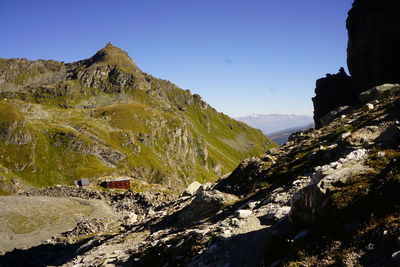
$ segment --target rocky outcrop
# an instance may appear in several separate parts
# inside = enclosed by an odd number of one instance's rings
[[[311,223],[321,222],[321,220],[325,220],[331,216],[330,212],[332,211],[331,203],[330,199],[335,192],[351,178],[360,175],[372,170],[363,164],[362,160],[366,157],[367,153],[366,149],[359,149],[353,151],[344,157],[327,165],[315,167],[314,171],[310,176],[310,184],[291,198],[291,205],[290,218],[292,222]]]
[[[34,137],[33,136],[29,131],[26,126],[26,122],[24,121],[14,121],[13,123],[6,125],[1,125],[0,123],[0,140],[3,140],[6,144],[23,145],[28,144],[32,142]]]
[[[6,144],[21,145],[25,145],[31,143],[34,139],[34,135],[30,131],[26,121],[21,113],[14,106],[7,103],[0,103],[0,140]]]
[[[320,119],[328,113],[336,108],[343,106],[351,106],[357,104],[359,100],[358,101],[359,90],[356,89],[355,83],[352,77],[348,76],[343,68],[341,68],[338,73],[333,75],[329,74],[324,78],[317,80],[315,92],[316,96],[312,100],[314,104],[314,115],[315,127],[320,128],[324,122]]]
[[[349,13],[346,25],[348,30],[348,47],[347,51],[348,55],[347,62],[351,76],[365,88],[370,88],[385,83],[395,83],[400,81],[400,68],[398,62],[400,62],[400,12],[400,5],[399,1],[393,0],[371,0],[367,1],[361,0],[356,0],[353,4],[353,6]]]
[[[199,191],[194,198],[190,204],[182,210],[179,216],[178,222],[180,227],[186,227],[191,225],[216,213],[220,210],[227,206],[234,204],[239,199],[233,195],[220,192],[217,190],[213,190],[211,191]]]
[[[377,86],[369,90],[362,92],[359,96],[359,98],[362,104],[365,104],[374,100],[376,100],[380,101],[385,99],[386,98],[391,97],[397,94],[400,94],[400,85],[398,84],[382,84],[384,85]]]
[[[345,105],[350,106],[361,103],[358,98],[359,93],[385,83],[396,83],[400,82],[400,68],[398,63],[400,60],[400,24],[400,3],[395,0],[373,0],[369,1],[357,0],[353,4],[352,8],[349,12],[347,23],[348,36],[347,61],[348,68],[351,76],[347,76],[342,68],[339,73],[335,75],[330,75],[317,81],[315,92],[316,96],[313,98],[314,108],[314,120],[317,128],[322,126],[320,119],[329,112],[339,107]]]
[[[58,131],[51,135],[51,145],[57,147],[66,147],[69,151],[85,155],[92,155],[98,157],[106,165],[113,168],[121,161],[126,158],[126,155],[118,151],[107,146],[102,142],[92,137],[89,133],[89,136],[80,134],[78,132],[68,129],[68,131]]]
[[[66,79],[67,75],[67,69],[63,63],[51,60],[40,60],[32,61],[22,58],[17,58],[15,59],[0,59],[0,88],[5,91],[20,91],[25,86],[40,83],[45,85],[58,83]]]
[[[353,108],[349,106],[340,106],[327,113],[320,118],[319,119],[319,123],[318,127],[322,127],[327,125],[337,118],[341,117],[345,117],[348,114],[353,110]]]

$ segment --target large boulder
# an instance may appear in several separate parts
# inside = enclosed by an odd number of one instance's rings
[[[231,205],[240,199],[234,195],[223,193],[217,190],[212,190],[210,191],[198,191],[195,196],[191,203],[180,212],[178,220],[178,226],[182,227],[186,227],[194,224],[202,220],[215,214],[222,209],[227,206]]]
[[[293,197],[291,200],[291,208],[289,216],[290,220],[295,223],[312,224],[323,222],[329,219],[335,211],[333,210],[331,205],[333,196],[342,190],[343,185],[345,185],[349,179],[362,175],[372,170],[364,164],[365,158],[368,152],[364,149],[358,149],[353,151],[346,156],[338,160],[327,165],[317,166],[311,176],[312,182],[297,193]]]
[[[185,191],[183,193],[184,196],[191,196],[195,195],[197,191],[202,185],[202,184],[196,181],[192,183],[185,189]]]

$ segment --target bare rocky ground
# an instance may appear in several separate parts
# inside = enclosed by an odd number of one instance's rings
[[[64,198],[44,197],[36,196],[32,197],[20,196],[9,196],[5,197],[0,197],[0,205],[2,208],[0,211],[0,253],[2,254],[15,248],[19,249],[33,247],[31,246],[39,245],[56,234],[69,231],[76,226],[76,220],[80,218],[85,217],[89,219],[93,218],[102,219],[115,219],[116,216],[110,207],[106,205],[102,201],[93,199],[89,200],[74,198]]]
[[[80,248],[79,251],[83,251],[92,246],[93,242],[97,244],[117,234],[125,232],[127,228],[143,220],[147,216],[152,216],[156,214],[154,209],[169,201],[175,197],[161,193],[138,193],[130,191],[102,191],[92,188],[87,188],[67,186],[57,186],[40,189],[32,188],[17,195],[0,197],[0,204],[2,208],[0,212],[0,252],[4,256],[0,256],[0,266],[39,266],[58,265],[72,255],[70,249],[83,244],[84,249]],[[40,260],[35,260],[36,256]]]
[[[258,246],[258,251],[253,251],[256,244],[263,242],[272,224],[287,215],[290,209],[288,201],[290,196],[302,187],[298,182],[289,193],[280,191],[273,192],[268,199],[257,198],[253,201],[244,201],[236,196],[213,190],[211,184],[201,186],[192,192],[193,195],[183,196],[173,201],[161,200],[155,195],[124,192],[105,193],[83,188],[61,186],[25,192],[25,196],[3,197],[4,204],[15,203],[6,210],[13,212],[22,206],[32,214],[32,219],[45,221],[41,225],[37,223],[34,231],[26,233],[32,242],[26,245],[27,250],[13,243],[8,243],[9,248],[14,247],[18,249],[6,254],[0,261],[4,266],[37,266],[60,265],[68,266],[135,265],[147,265],[146,255],[141,260],[141,253],[178,241],[175,248],[191,246],[195,244],[202,245],[202,249],[197,248],[191,266],[198,266],[199,262],[218,266],[236,257],[238,266],[243,264],[260,265],[264,246]],[[207,216],[217,213],[219,221],[207,220]],[[235,208],[222,213],[224,206],[234,204]],[[220,240],[209,248],[205,245],[215,239]],[[189,256],[183,254],[174,256],[179,261]],[[163,258],[155,259],[154,265]],[[51,217],[55,222],[46,222]],[[4,210],[6,216],[10,215]],[[253,252],[259,256],[254,257]],[[153,203],[148,200],[153,198]],[[25,220],[28,216],[21,219]]]

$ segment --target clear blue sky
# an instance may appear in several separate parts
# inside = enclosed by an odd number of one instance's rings
[[[168,79],[183,88],[199,94],[209,103],[220,111],[233,116],[245,115],[253,113],[279,113],[312,114],[311,98],[314,94],[315,80],[329,72],[337,72],[340,67],[346,65],[347,33],[345,27],[345,19],[353,1],[348,0],[143,0],[59,0],[0,0],[0,58],[23,57],[30,59],[52,59],[70,62],[90,57],[109,41],[128,52],[142,70],[160,78]]]

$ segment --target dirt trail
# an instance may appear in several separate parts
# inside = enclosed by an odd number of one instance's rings
[[[7,196],[5,197],[0,197],[0,255],[15,248],[28,248],[40,244],[55,235],[72,229],[76,224],[76,219],[84,217],[91,217],[102,218],[106,217],[111,218],[116,217],[110,207],[100,200],[87,200],[76,198],[66,198],[44,197],[33,196],[29,197],[25,196]]]

